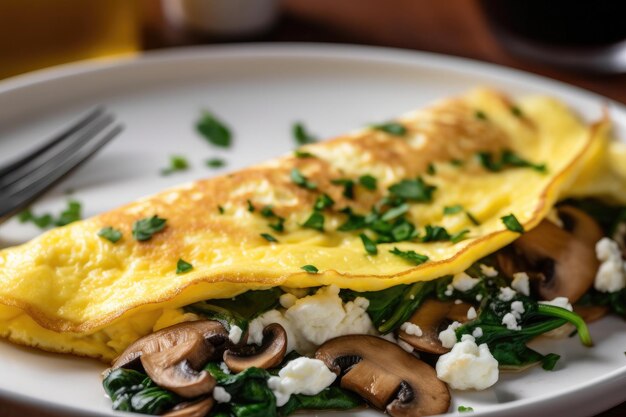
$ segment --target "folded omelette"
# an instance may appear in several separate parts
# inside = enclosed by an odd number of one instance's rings
[[[526,231],[534,227],[548,214],[557,200],[566,196],[601,195],[618,198],[619,179],[626,177],[623,148],[608,141],[608,118],[587,126],[562,103],[547,97],[527,97],[515,103],[501,93],[481,88],[400,117],[392,123],[364,128],[324,142],[305,146],[295,153],[227,175],[185,184],[82,221],[48,231],[28,243],[0,251],[0,335],[18,344],[110,360],[141,336],[186,319],[181,307],[203,300],[232,297],[246,291],[281,286],[298,288],[334,285],[359,291],[379,290],[396,285],[428,280],[462,271],[477,260],[512,242],[519,234],[501,219],[514,217]],[[408,225],[393,238],[382,239],[352,224],[373,215],[382,220],[381,229],[401,216]],[[122,234],[116,242],[102,237],[102,229],[111,227]],[[136,223],[143,221],[145,226],[155,221],[161,225],[143,234]],[[432,238],[442,227],[451,239]],[[400,197],[402,201],[383,212],[383,206]],[[304,265],[314,265],[319,273],[302,270]],[[397,255],[413,251],[417,258]],[[189,265],[181,272],[179,259]]]

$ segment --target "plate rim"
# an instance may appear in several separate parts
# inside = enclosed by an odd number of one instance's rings
[[[572,84],[522,70],[469,58],[429,52],[379,46],[298,42],[277,42],[273,43],[248,43],[192,46],[152,50],[131,55],[90,59],[46,68],[0,80],[0,95],[47,83],[59,82],[65,79],[88,74],[105,73],[114,69],[142,65],[156,65],[168,62],[223,58],[227,59],[239,57],[285,58],[293,59],[319,57],[349,61],[416,66],[423,68],[438,68],[458,72],[461,65],[465,74],[483,76],[487,74],[504,83],[533,83],[539,88],[546,88],[575,95],[584,100],[593,100],[603,104],[626,116],[626,104]],[[590,388],[612,387],[626,379],[626,365],[610,373],[593,379],[555,396],[550,394],[503,403],[495,410],[481,412],[477,409],[477,415],[497,416],[504,412],[515,412],[531,406],[540,406],[573,397]],[[67,415],[100,416],[104,414],[67,404],[61,404],[0,388],[0,398],[7,398],[15,403],[50,409]],[[626,393],[622,399],[616,399],[612,406],[626,400]],[[120,416],[137,414],[120,412]],[[608,407],[598,407],[599,411]]]

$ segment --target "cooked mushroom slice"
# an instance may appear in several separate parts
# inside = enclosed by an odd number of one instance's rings
[[[168,349],[178,344],[194,338],[198,333],[214,347],[214,355],[211,359],[218,359],[221,355],[224,346],[228,339],[228,333],[222,324],[217,321],[211,320],[199,320],[201,321],[186,322],[168,327],[146,336],[132,343],[114,362],[111,369],[115,369],[121,367],[134,367],[138,365],[137,359],[143,354],[153,353]]]
[[[356,392],[376,408],[384,410],[393,417],[425,416],[444,413],[448,410],[450,403],[450,395],[446,384],[439,380],[434,369],[397,345],[381,338],[367,335],[349,335],[335,338],[326,342],[317,349],[315,357],[321,360],[335,373],[341,377],[340,383],[341,387]]]
[[[207,398],[192,402],[187,402],[179,404],[170,411],[163,415],[163,417],[205,417],[216,403],[212,397]]]
[[[542,281],[538,286],[538,291],[543,299],[551,300],[559,296],[566,297],[574,304],[592,285],[599,265],[595,252],[595,246],[578,238],[572,233],[544,220],[532,230],[518,238],[513,244],[515,249],[522,253],[534,269],[542,273]]]
[[[157,352],[143,354],[140,359],[145,371],[154,383],[179,395],[186,398],[192,398],[212,391],[216,383],[213,377],[206,371],[199,371],[213,354],[213,347],[198,333],[190,333],[195,336],[170,348]]]
[[[223,359],[230,370],[237,373],[251,367],[266,369],[279,365],[284,358],[287,346],[287,334],[283,327],[276,322],[265,327],[263,331],[263,340],[261,346],[255,345],[250,345],[236,346],[224,352]]]
[[[593,305],[574,305],[573,308],[574,312],[583,318],[586,323],[590,323],[596,321],[600,319],[609,313],[609,307],[605,306]]]
[[[563,222],[564,228],[578,239],[587,244],[594,247],[598,241],[604,237],[604,233],[598,223],[590,216],[581,210],[571,206],[565,205],[558,208],[558,214]]]
[[[452,321],[467,322],[467,312],[472,305],[465,303],[457,304],[432,299],[428,299],[417,309],[408,321],[419,326],[422,331],[422,336],[417,336],[408,334],[404,331],[399,331],[398,337],[412,346],[419,351],[437,354],[444,354],[450,350],[443,347],[439,338],[439,333]]]

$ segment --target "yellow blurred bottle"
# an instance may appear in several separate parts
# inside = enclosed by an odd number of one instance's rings
[[[0,0],[0,79],[45,67],[83,59],[133,53],[139,49],[139,25],[138,6],[136,0]]]

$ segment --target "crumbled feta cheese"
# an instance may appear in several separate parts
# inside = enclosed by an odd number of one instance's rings
[[[455,274],[453,278],[452,284],[451,284],[453,288],[461,292],[465,292],[469,291],[475,287],[479,283],[480,279],[476,278],[473,278],[464,272],[460,272],[462,273]]]
[[[622,259],[622,255],[618,243],[611,239],[605,237],[596,243],[596,255],[598,260],[602,262],[597,272],[594,283],[595,289],[602,292],[616,292],[626,287],[626,265]]]
[[[511,288],[529,297],[530,292],[529,281],[529,277],[527,273],[523,272],[513,273],[513,280],[511,284]]]
[[[521,316],[525,311],[524,304],[520,301],[515,301],[511,303],[511,313],[515,316],[517,320],[521,320]]]
[[[457,341],[455,330],[461,326],[460,322],[455,321],[446,328],[446,329],[439,333],[438,337],[441,342],[443,347],[448,348],[452,348]]]
[[[509,301],[515,297],[516,293],[517,292],[509,287],[503,287],[501,288],[500,289],[500,293],[497,297],[502,301]]]
[[[268,386],[275,395],[277,406],[281,407],[286,404],[292,394],[316,395],[333,383],[337,376],[327,368],[323,361],[304,357],[300,357],[289,362],[279,371],[278,376],[273,376],[268,379]]]
[[[276,310],[271,310],[254,319],[249,326],[249,343],[261,344],[262,338],[262,331],[265,326],[275,322],[281,324],[287,332],[288,344],[287,351],[295,350],[302,354],[312,353],[317,346],[332,338],[349,334],[375,334],[375,329],[366,311],[370,301],[362,297],[358,297],[353,301],[344,304],[339,295],[339,288],[335,286],[321,287],[315,294],[298,299],[294,304],[283,312]]]
[[[474,339],[473,335],[465,334],[464,333],[461,337],[461,342],[468,341],[475,341],[475,337]]]
[[[219,366],[221,371],[226,374],[231,374],[231,370],[228,367],[225,362],[221,362]]]
[[[479,266],[482,273],[487,277],[495,277],[498,275],[498,271],[493,267],[487,265],[481,264]]]
[[[480,302],[483,298],[483,295],[481,294],[477,294],[475,298],[476,300],[476,301]]]
[[[400,326],[400,330],[404,331],[406,334],[420,337],[421,336],[423,335],[422,329],[417,325],[413,323],[409,322],[405,322]]]
[[[240,342],[243,332],[241,328],[235,325],[232,325],[229,332],[229,339],[233,344],[237,344]]]
[[[281,295],[279,299],[280,305],[284,308],[289,308],[293,306],[299,298],[294,295],[289,293],[286,293]]]
[[[452,296],[453,292],[454,289],[453,289],[452,285],[448,285],[444,293],[447,296]]]
[[[502,324],[506,326],[508,330],[521,330],[521,328],[518,324],[515,315],[509,312],[504,315],[502,319]]]
[[[456,299],[454,302],[454,304],[458,305],[463,303],[464,302],[460,299]]]
[[[403,349],[404,350],[410,353],[414,351],[414,347],[408,343],[400,339],[397,340],[397,345]]]
[[[439,379],[449,384],[450,388],[462,390],[472,389],[481,390],[488,388],[497,382],[499,376],[498,363],[489,350],[488,346],[484,344],[477,346],[473,338],[465,338],[465,340],[455,344],[450,352],[443,355],[439,358],[436,364],[436,371]]]
[[[213,394],[212,392],[213,397],[217,403],[227,403],[231,401],[231,396],[223,387],[219,386],[215,386],[213,389]]]
[[[472,320],[476,318],[477,317],[477,313],[474,307],[470,307],[467,312],[467,318],[470,320]]]
[[[482,328],[478,327],[477,327],[473,330],[472,335],[475,339],[479,338],[483,336],[483,332]]]
[[[540,304],[550,305],[563,308],[573,312],[573,308],[567,297],[557,297],[550,301],[539,301]]]

